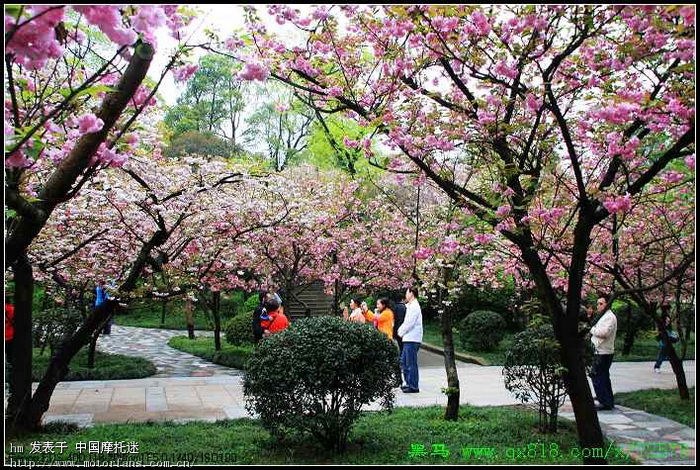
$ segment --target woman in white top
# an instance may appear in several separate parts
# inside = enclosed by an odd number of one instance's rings
[[[350,299],[350,308],[351,312],[349,317],[350,321],[361,323],[365,323],[366,319],[356,299]]]

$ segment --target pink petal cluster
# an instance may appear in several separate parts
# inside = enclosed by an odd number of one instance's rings
[[[487,244],[491,242],[493,238],[492,235],[479,233],[474,235],[474,241],[479,244]]]
[[[339,86],[334,86],[329,88],[328,88],[326,92],[329,96],[336,97],[341,96],[343,91],[341,87]]]
[[[602,109],[598,111],[591,113],[595,118],[615,124],[623,124],[629,122],[635,118],[640,109],[639,103],[618,103]]]
[[[499,207],[498,207],[496,211],[496,215],[502,218],[503,217],[507,216],[510,212],[512,208],[508,205],[504,205]]]
[[[21,26],[13,32],[10,40],[6,45],[6,54],[11,53],[15,55],[15,61],[33,70],[43,67],[49,59],[59,58],[63,53],[63,48],[56,38],[54,27],[63,19],[64,7],[57,8],[53,6],[30,6],[28,8],[33,17],[42,14],[34,20]],[[5,19],[5,29],[8,34],[16,24],[16,19],[6,14]]]
[[[88,23],[98,26],[103,33],[113,42],[119,46],[130,45],[136,41],[137,35],[133,30],[124,28],[121,22],[122,16],[118,6],[73,6],[75,10],[84,15]]]
[[[448,236],[439,247],[439,252],[443,255],[448,256],[458,251],[460,246],[459,242],[458,242],[454,236]]]
[[[476,11],[470,16],[471,20],[476,26],[481,35],[484,36],[488,35],[491,29],[491,25],[489,24],[488,20],[484,14],[480,11]]]
[[[18,168],[18,169],[30,167],[33,163],[31,159],[26,158],[23,152],[19,151],[16,151],[10,155],[10,157],[5,159],[5,167],[8,168]]]
[[[669,171],[667,172],[666,172],[661,175],[661,179],[666,183],[671,184],[676,184],[684,180],[684,175],[681,173],[674,171]]]
[[[105,163],[110,166],[115,167],[121,167],[125,163],[127,159],[127,155],[118,153],[108,148],[103,142],[99,148],[94,158],[94,161],[99,162]]]
[[[244,80],[257,80],[262,82],[266,81],[269,76],[269,69],[264,65],[258,62],[253,61],[249,61],[245,63],[244,69],[238,74],[238,77]]]
[[[343,136],[343,143],[346,147],[355,148],[359,148],[359,142],[348,138],[346,135],[344,138]]]
[[[236,36],[232,36],[225,41],[224,46],[230,51],[234,51],[238,49],[243,47],[245,45],[244,41]]]
[[[429,248],[420,248],[414,252],[414,258],[422,260],[430,258],[433,254],[433,250]]]
[[[166,14],[161,7],[149,5],[144,5],[139,7],[138,12],[134,15],[130,17],[133,29],[138,32],[143,34],[150,39],[156,29],[165,25],[167,20]],[[153,41],[149,40],[149,43],[153,44]]]
[[[81,116],[77,119],[80,132],[84,134],[90,133],[94,133],[99,131],[103,128],[104,124],[103,120],[97,117],[93,113],[89,113]]]
[[[189,80],[196,72],[199,68],[199,66],[195,64],[188,64],[182,67],[173,69],[173,75],[176,81],[183,82]]]
[[[696,169],[695,168],[695,157],[693,154],[692,156],[686,157],[685,160],[686,165],[692,170]]]
[[[631,197],[628,193],[623,196],[612,197],[605,200],[603,206],[612,214],[628,212],[631,208]]]

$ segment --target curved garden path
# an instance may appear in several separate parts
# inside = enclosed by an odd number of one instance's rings
[[[215,364],[193,355],[178,350],[168,346],[168,340],[174,336],[187,335],[187,331],[143,328],[112,325],[111,335],[101,335],[97,343],[97,350],[105,352],[143,357],[153,362],[158,370],[154,378],[177,377],[203,377],[217,375],[225,375],[234,376],[241,375],[242,371]],[[214,336],[212,331],[196,331],[195,336]]]

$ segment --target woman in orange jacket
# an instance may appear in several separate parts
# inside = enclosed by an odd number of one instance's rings
[[[378,313],[371,314],[370,321],[374,322],[376,316],[377,320],[377,329],[387,335],[390,340],[393,339],[394,314],[390,308],[388,299],[384,298],[380,298],[377,302],[377,309]]]

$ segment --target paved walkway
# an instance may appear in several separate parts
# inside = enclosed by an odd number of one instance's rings
[[[168,346],[168,340],[174,336],[187,336],[187,330],[152,329],[112,325],[111,335],[101,335],[97,344],[97,349],[104,352],[143,357],[151,361],[156,365],[158,372],[153,377],[196,377],[220,375],[242,375],[241,371],[216,364]],[[213,331],[198,331],[194,335],[213,337]],[[224,338],[222,333],[222,342]]]
[[[167,339],[174,335],[187,334],[180,331],[153,330],[114,326],[112,335],[99,338],[98,346],[101,350],[142,355],[157,363],[159,374],[147,379],[102,381],[63,382],[58,385],[44,421],[70,421],[85,426],[103,422],[186,421],[211,421],[249,416],[244,407],[241,372],[212,364],[166,346]],[[695,458],[695,430],[665,418],[619,406],[614,411],[599,412],[599,417],[604,433],[624,450],[649,464],[667,463],[692,464]],[[457,363],[462,392],[460,403],[482,406],[510,405],[518,403],[503,386],[502,367]],[[396,406],[413,406],[446,405],[446,398],[440,390],[446,385],[443,357],[423,350],[419,359],[421,394],[404,394],[397,390]],[[667,363],[660,374],[653,373],[650,361],[612,364],[611,375],[614,392],[623,392],[652,388],[675,389],[675,378]],[[689,387],[695,386],[695,361],[684,361]],[[560,413],[563,418],[574,419],[571,406],[567,401]],[[371,404],[366,410],[379,410],[378,404]]]

